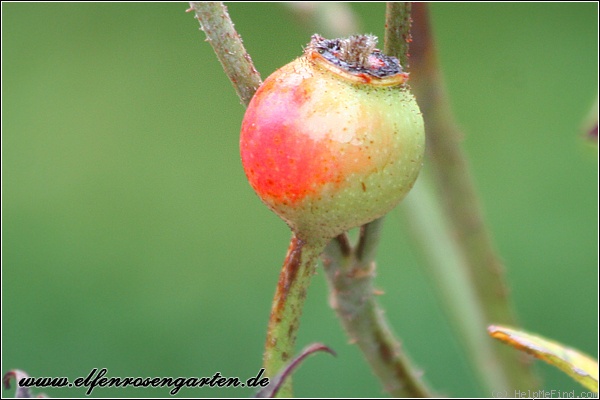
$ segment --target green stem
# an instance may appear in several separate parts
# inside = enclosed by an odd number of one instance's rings
[[[203,31],[205,32],[207,40],[210,43],[243,104],[247,106],[255,92],[261,83],[260,75],[255,68],[249,55],[244,48],[240,35],[236,31],[225,6],[222,2],[190,2],[190,10],[194,11]]]
[[[306,294],[319,257],[323,251],[327,242],[323,241],[310,242],[301,240],[294,235],[291,240],[290,245],[282,269],[272,305],[267,334],[263,364],[266,376],[273,377],[295,356],[295,342]],[[292,397],[292,391],[291,380],[289,378],[277,394],[278,397]]]
[[[352,342],[360,348],[369,365],[388,393],[395,397],[429,397],[433,395],[420,378],[422,374],[411,362],[403,352],[387,323],[380,308],[374,298],[373,280],[375,273],[374,257],[383,219],[379,219],[362,227],[358,245],[349,252],[333,240],[327,247],[324,256],[324,265],[330,289],[330,304],[337,314]]]
[[[410,31],[411,27],[411,2],[388,2],[386,6],[386,14],[384,52],[387,55],[396,56],[405,71],[408,67],[408,59],[409,55],[408,50],[409,44],[412,40]]]
[[[441,201],[441,209],[450,229],[446,242],[452,241],[458,247],[461,254],[464,273],[468,274],[475,294],[473,301],[481,308],[482,324],[474,328],[484,331],[487,325],[494,323],[517,326],[503,274],[504,269],[492,242],[471,177],[467,160],[460,143],[462,135],[453,117],[437,60],[433,38],[428,19],[427,5],[423,3],[416,3],[413,10],[414,28],[414,39],[411,49],[412,54],[411,85],[424,115],[427,138],[428,159],[435,184],[435,194]],[[537,381],[531,370],[521,357],[496,345],[495,355],[500,360],[501,370],[510,389],[528,390],[537,388]],[[437,271],[448,267],[443,265],[432,269]],[[471,353],[478,351],[472,348]],[[414,208],[422,207],[414,204]],[[468,345],[475,346],[475,342]]]

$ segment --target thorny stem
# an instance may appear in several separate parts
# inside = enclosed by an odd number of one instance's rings
[[[468,279],[464,284],[474,287],[476,298],[473,299],[481,310],[484,321],[471,329],[479,329],[484,336],[487,324],[494,323],[516,325],[503,274],[503,266],[497,254],[485,223],[464,152],[460,145],[462,135],[453,118],[437,61],[433,38],[428,19],[427,7],[426,3],[415,3],[413,13],[414,22],[412,56],[411,85],[424,115],[427,138],[428,162],[431,166],[437,192],[428,194],[442,200],[443,214],[449,225],[450,230],[446,240],[458,247],[457,251],[462,254],[463,260],[462,264]],[[509,383],[509,388],[521,390],[532,389],[537,386],[536,380],[523,358],[496,345],[495,357],[500,357],[501,371]],[[479,350],[474,342],[464,342],[471,348],[470,352],[474,358]],[[442,260],[442,265],[432,266],[441,273],[447,266]],[[459,292],[458,287],[452,291]]]
[[[326,241],[306,242],[293,235],[281,272],[273,302],[269,322],[263,362],[266,376],[273,377],[291,360],[295,353],[294,347],[306,294],[319,257],[323,251],[326,244]],[[277,397],[292,397],[291,381],[288,377],[287,381],[277,393]]]
[[[244,47],[240,36],[235,29],[225,6],[222,2],[191,2],[189,11],[193,10],[206,36],[206,40],[210,43],[243,104],[247,106],[255,92],[261,83],[260,75],[255,68],[251,59]]]
[[[362,227],[358,245],[354,248],[349,249],[345,246],[340,245],[341,241],[333,241],[327,246],[324,256],[324,265],[330,289],[330,305],[335,310],[351,341],[360,348],[371,368],[382,384],[386,391],[395,397],[429,397],[433,395],[420,378],[422,374],[411,362],[403,352],[400,344],[390,329],[384,316],[374,297],[375,290],[372,283],[375,275],[375,265],[374,258],[383,219],[379,219]]]

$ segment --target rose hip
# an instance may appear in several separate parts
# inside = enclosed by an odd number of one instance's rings
[[[400,202],[414,184],[422,164],[425,141],[423,122],[417,103],[405,84],[409,74],[403,73],[397,59],[386,56],[376,49],[376,37],[363,35],[329,41],[315,34],[302,56],[276,71],[265,80],[252,99],[243,120],[240,143],[242,163],[249,182],[263,202],[283,219],[300,239],[318,238],[329,239],[353,227],[364,224],[384,215]]]

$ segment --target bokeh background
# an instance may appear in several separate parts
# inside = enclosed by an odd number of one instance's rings
[[[290,236],[288,228],[259,201],[246,181],[238,153],[238,133],[244,110],[192,15],[184,13],[187,3],[149,4],[2,4],[2,372],[19,367],[34,376],[85,376],[93,368],[108,367],[108,376],[212,376],[215,372],[247,379],[258,372],[272,296]],[[464,144],[495,241],[506,266],[513,299],[524,327],[598,356],[598,149],[583,138],[580,128],[598,93],[598,7],[596,3],[530,4],[431,4],[433,24],[453,109],[465,133]],[[378,285],[386,294],[380,299],[406,349],[435,388],[449,396],[491,396],[479,390],[410,240],[398,209],[387,218],[378,257]],[[297,396],[386,396],[355,347],[349,344],[328,303],[323,273],[317,274],[311,287],[298,340],[298,348],[316,341],[326,343],[338,352],[337,359],[323,354],[309,359],[294,376]],[[314,29],[281,4],[230,3],[232,17],[262,77],[298,56]],[[381,3],[352,3],[363,30],[382,37],[385,5]],[[551,367],[536,363],[547,390],[585,390]],[[92,396],[168,397],[168,389],[97,389]],[[181,397],[249,397],[252,389],[182,389]],[[45,389],[51,397],[83,397],[85,389]]]

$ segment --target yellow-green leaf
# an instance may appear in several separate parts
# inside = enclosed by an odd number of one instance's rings
[[[598,393],[598,362],[589,356],[578,351],[542,337],[525,332],[502,326],[492,325],[487,328],[490,336],[538,358],[560,369],[587,388],[593,392]]]

